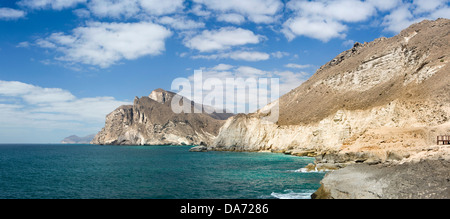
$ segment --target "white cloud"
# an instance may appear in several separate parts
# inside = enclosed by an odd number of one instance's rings
[[[219,21],[222,21],[235,24],[240,24],[244,22],[245,22],[245,17],[239,14],[234,13],[230,13],[228,14],[222,14],[217,17],[218,22]]]
[[[367,2],[368,2],[378,9],[378,10],[382,11],[386,11],[391,10],[395,8],[402,3],[402,0],[367,0]]]
[[[77,5],[82,3],[86,3],[87,0],[22,0],[18,2],[19,5],[31,8],[32,9],[47,9],[62,10],[62,9],[75,7]]]
[[[210,69],[217,71],[224,71],[232,69],[234,66],[226,64],[220,64]]]
[[[24,17],[25,17],[26,13],[23,11],[10,8],[0,8],[0,20],[13,20],[18,19]]]
[[[292,1],[287,4],[287,8],[288,8],[298,13],[302,16],[311,17],[316,17],[318,16],[324,19],[330,19],[338,21],[351,22],[357,22],[367,20],[370,16],[374,15],[376,11],[374,6],[370,3],[357,0],[341,0],[325,1],[316,0],[312,1]]]
[[[226,103],[223,105],[230,106],[226,104],[234,105],[236,109],[232,107],[226,108],[230,110],[238,110],[233,113],[250,113],[255,111],[259,108],[264,107],[267,103],[261,105],[257,99],[249,99],[245,97],[245,93],[258,95],[258,92],[263,92],[269,95],[271,94],[271,87],[265,87],[258,83],[260,79],[268,78],[270,84],[270,79],[274,78],[279,79],[279,96],[273,97],[272,98],[276,99],[302,84],[309,75],[303,72],[282,71],[284,72],[276,71],[269,71],[263,70],[249,66],[235,66],[222,64],[209,68],[202,68],[202,78],[203,82],[210,81],[221,82],[224,88],[226,88],[226,83],[227,79],[236,80],[240,78],[244,80],[251,79],[255,79],[259,85],[256,87],[251,87],[243,88],[237,87],[236,92],[240,94],[236,99],[229,99],[229,96],[224,96],[223,99]],[[196,93],[202,93],[203,97],[208,96],[214,96],[227,95],[222,93],[214,94],[215,91],[222,92],[219,90],[210,91],[206,90]],[[202,86],[196,86],[192,89],[201,90]],[[192,75],[188,79],[194,82],[194,75]],[[249,111],[246,109],[254,109]],[[222,108],[220,107],[214,106],[217,108]]]
[[[206,10],[204,6],[200,4],[194,4],[191,9],[190,12],[200,17],[209,18],[210,15],[212,14],[211,11]]]
[[[385,16],[382,25],[384,25],[386,31],[394,33],[398,33],[412,24],[419,22],[425,19],[433,20],[439,18],[450,18],[450,5],[449,7],[450,0],[415,0],[411,3],[405,3],[392,10],[389,14]]]
[[[21,42],[15,47],[20,48],[26,48],[30,47],[31,44],[29,42],[25,41],[23,42]]]
[[[286,64],[285,67],[289,68],[298,69],[302,69],[311,67],[311,65],[303,65],[292,63],[288,63],[290,64]]]
[[[45,48],[54,48],[64,55],[57,58],[58,60],[99,66],[103,68],[106,68],[122,60],[131,60],[150,55],[160,55],[165,49],[165,40],[173,34],[167,29],[159,25],[148,22],[130,23],[107,23],[94,22],[88,23],[86,27],[80,27],[73,30],[71,34],[67,35],[63,33],[55,33],[44,39],[38,39],[37,44]]]
[[[282,31],[289,40],[293,40],[296,36],[304,36],[320,40],[326,42],[334,38],[345,38],[348,28],[344,23],[350,23],[366,21],[377,12],[376,7],[372,3],[358,0],[337,0],[333,1],[325,0],[321,1],[321,0],[310,1],[298,0],[287,3],[286,7],[294,12],[295,16],[290,18],[284,23]],[[388,7],[387,5],[379,4],[378,7]]]
[[[355,41],[350,39],[345,41],[341,44],[345,47],[353,47],[355,43]]]
[[[157,0],[129,0],[125,1],[121,0],[91,0],[88,4],[89,10],[95,15],[99,17],[126,18],[134,17],[140,14],[144,14],[158,16],[166,15],[175,13],[184,9],[184,0],[167,0],[163,1]]]
[[[230,58],[236,60],[255,61],[259,61],[268,60],[270,57],[270,55],[266,53],[262,52],[258,52],[242,51],[236,51],[238,52],[234,52],[230,53]]]
[[[92,14],[98,17],[106,17],[119,18],[123,17],[128,18],[136,15],[140,10],[140,8],[137,1],[135,0],[124,1],[120,0],[93,0],[88,3],[88,7]]]
[[[44,88],[37,86],[15,81],[0,81],[0,96],[12,98],[16,98],[15,102],[19,102],[23,101],[23,104],[1,103],[0,105],[9,107],[11,109],[22,109],[32,114],[35,112],[44,113],[54,113],[70,116],[71,120],[86,122],[90,119],[95,118],[97,122],[102,122],[105,116],[120,105],[129,104],[129,103],[118,101],[111,97],[79,98],[76,97],[68,91],[60,88]]]
[[[385,30],[396,33],[398,33],[405,28],[406,28],[415,22],[414,17],[410,10],[409,10],[408,6],[402,6],[404,7],[397,8],[384,18],[383,26],[387,26]]]
[[[0,97],[4,98],[0,100],[0,109],[2,112],[0,115],[1,122],[0,127],[15,127],[41,129],[51,128],[64,129],[73,129],[72,126],[80,128],[80,132],[85,128],[90,128],[98,131],[104,122],[105,116],[121,105],[131,104],[129,102],[119,101],[112,97],[77,98],[68,91],[60,88],[44,88],[33,85],[15,81],[0,81]]]
[[[450,18],[450,7],[446,6],[448,7],[443,7],[439,8],[435,11],[433,11],[430,15],[432,19],[443,18]]]
[[[184,8],[183,4],[184,0],[163,0],[165,1],[157,0],[139,0],[141,6],[144,10],[150,14],[155,15],[160,15],[171,14],[181,10]]]
[[[270,55],[266,53],[262,52],[244,51],[234,51],[232,52],[227,52],[215,54],[205,55],[200,55],[192,56],[193,59],[215,59],[213,60],[222,59],[230,59],[237,60],[254,62],[268,60],[270,57]]]
[[[224,27],[218,30],[211,30],[213,31],[205,30],[200,34],[189,39],[185,40],[185,45],[189,48],[197,50],[201,52],[209,52],[229,49],[235,46],[242,46],[248,44],[256,44],[260,42],[262,37],[254,34],[252,31],[240,28],[230,27]]]
[[[221,0],[194,0],[196,3],[205,5],[209,9],[214,11],[219,14],[219,18],[223,21],[234,23],[239,19],[240,22],[242,18],[234,17],[232,20],[229,16],[227,21],[221,14],[238,14],[245,17],[249,20],[256,23],[271,23],[275,21],[275,15],[283,8],[283,3],[279,0],[229,0],[225,1]]]
[[[159,23],[166,25],[168,25],[173,28],[179,30],[189,30],[203,28],[205,27],[205,23],[201,22],[198,22],[185,17],[173,17],[165,16],[158,19]]]
[[[401,0],[368,0],[364,1],[360,0],[314,0],[310,1],[302,0],[292,0],[286,4],[286,8],[293,11],[294,15],[288,19],[283,25],[282,31],[289,40],[293,40],[298,36],[305,36],[327,42],[332,39],[337,38],[346,38],[346,33],[349,28],[347,24],[367,21],[368,19],[377,15],[381,12],[386,13],[383,23],[387,31],[393,32],[397,33],[411,24],[426,18],[431,19],[435,19],[439,17],[448,17],[448,4],[449,0],[415,0],[412,2],[404,2]]]
[[[446,0],[414,0],[413,3],[416,7],[416,8],[414,11],[415,14],[430,12],[434,11],[439,8],[445,6],[450,1]]]
[[[290,54],[291,53],[278,51],[276,52],[271,53],[271,56],[276,58],[280,58],[278,59],[285,57],[285,56],[289,56]]]
[[[10,97],[14,97],[24,95],[29,93],[35,89],[35,86],[19,82],[15,81],[10,82],[8,81],[0,81],[0,95]]]
[[[283,24],[284,28],[282,31],[289,40],[293,40],[298,36],[304,36],[320,40],[324,42],[327,42],[334,38],[345,38],[347,34],[343,33],[349,28],[346,26],[339,22],[332,20],[328,20],[318,17],[297,17],[290,19]]]

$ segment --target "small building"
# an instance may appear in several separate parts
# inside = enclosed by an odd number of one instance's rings
[[[445,135],[441,136],[437,136],[437,144],[439,145],[443,144],[441,145],[450,145],[450,135]]]

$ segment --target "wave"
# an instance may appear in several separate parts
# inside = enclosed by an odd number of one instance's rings
[[[271,192],[271,196],[278,199],[311,199],[311,195],[316,191],[310,190],[302,192],[293,192],[295,191],[288,189],[290,190],[286,190],[282,193]]]
[[[320,170],[316,170],[318,169],[316,167],[315,170],[311,170],[307,168],[300,168],[302,169],[292,170],[288,170],[288,172],[303,173],[324,173],[329,171]]]

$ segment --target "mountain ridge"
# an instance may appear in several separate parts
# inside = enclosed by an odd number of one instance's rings
[[[218,117],[218,114],[196,113],[185,113],[177,114],[172,111],[171,106],[172,98],[177,94],[159,88],[153,91],[149,96],[140,97],[135,97],[133,105],[128,105],[122,106],[106,116],[105,126],[96,136],[91,143],[101,145],[197,145],[210,143],[217,134],[220,128],[225,121],[220,119],[229,117],[233,114],[223,114]],[[195,107],[203,107],[190,100],[192,109]]]
[[[323,66],[307,81],[278,100],[280,115],[278,122],[269,126],[260,121],[264,114],[260,111],[252,114],[236,116],[228,119],[209,150],[294,152],[295,151],[315,151],[314,155],[323,163],[345,163],[354,161],[376,163],[385,162],[394,157],[401,159],[410,157],[435,144],[436,135],[450,132],[450,82],[448,78],[450,55],[450,19],[439,19],[435,21],[424,21],[411,26],[392,38],[381,38],[369,43],[356,43],[352,49],[345,51]]]

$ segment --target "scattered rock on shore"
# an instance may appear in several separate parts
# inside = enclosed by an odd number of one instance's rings
[[[450,161],[442,159],[436,160],[423,160],[419,162],[414,162],[391,166],[359,164],[352,165],[347,167],[327,174],[321,183],[322,187],[311,196],[314,199],[450,199],[450,193]]]
[[[197,146],[192,148],[188,151],[193,152],[207,152],[207,147],[205,146]]]

